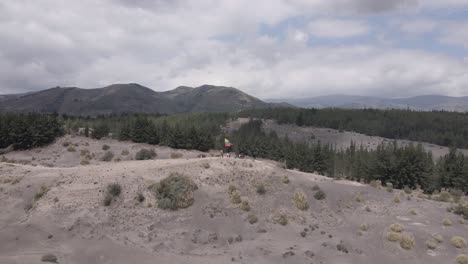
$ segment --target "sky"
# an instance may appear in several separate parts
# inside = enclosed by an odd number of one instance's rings
[[[335,94],[365,95],[387,97],[405,97],[427,94],[437,94],[455,96],[468,96],[468,0],[222,0],[91,0],[69,1],[45,0],[5,0],[0,2],[0,94],[20,93],[58,86],[71,86],[85,88],[95,88],[117,83],[138,83],[158,91],[169,90],[182,85],[195,87],[205,84],[232,86],[260,98],[296,98]]]

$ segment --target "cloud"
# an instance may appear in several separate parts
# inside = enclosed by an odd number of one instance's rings
[[[468,49],[468,31],[466,30],[468,27],[468,20],[464,20],[466,21],[448,22],[444,24],[444,28],[441,38],[440,36],[440,41],[443,43],[455,46],[463,47]]]
[[[401,22],[399,26],[401,31],[407,34],[419,34],[430,33],[435,31],[437,27],[437,21],[428,19],[416,19],[418,20],[413,20],[405,21]]]
[[[308,26],[309,32],[313,35],[317,37],[326,38],[343,38],[354,37],[364,35],[368,33],[370,29],[365,23],[358,21],[347,20],[327,19],[319,19],[321,20],[312,21]]]
[[[383,32],[387,29],[372,20],[400,18],[403,12],[463,6],[463,1],[453,0],[444,6],[441,1],[390,0],[386,1],[354,0],[257,0],[218,1],[212,0],[136,0],[91,0],[71,1],[35,0],[31,1],[2,1],[0,5],[0,93],[15,93],[43,89],[59,85],[93,88],[119,82],[135,82],[157,90],[166,90],[182,85],[198,86],[206,83],[233,86],[260,97],[308,96],[335,93],[403,96],[426,93],[438,93],[455,95],[466,94],[468,63],[464,58],[446,55],[444,50],[422,49],[411,49],[400,46],[401,39]],[[465,47],[467,37],[457,29],[457,25],[464,25],[454,21],[441,36],[441,43]],[[405,27],[407,31],[427,31],[432,28],[417,21],[436,21],[424,13],[416,20],[405,18],[417,24]],[[347,39],[361,36],[351,44]]]

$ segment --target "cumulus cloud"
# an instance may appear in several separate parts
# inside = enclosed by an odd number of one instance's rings
[[[136,82],[157,90],[168,90],[180,85],[195,86],[209,84],[233,86],[263,98],[318,95],[336,93],[400,96],[431,93],[458,95],[466,94],[468,63],[465,58],[445,54],[444,50],[422,49],[411,49],[400,46],[398,38],[381,32],[386,29],[370,20],[376,16],[382,19],[397,17],[414,23],[406,25],[407,32],[425,32],[433,29],[429,23],[434,20],[422,14],[420,22],[400,16],[401,12],[424,10],[465,6],[461,0],[452,0],[444,6],[440,1],[392,0],[384,1],[362,0],[265,0],[252,1],[182,0],[101,0],[62,1],[48,0],[23,0],[0,2],[0,93],[15,93],[43,89],[59,85],[93,88],[120,82]],[[442,43],[466,48],[467,38],[455,20],[440,36]],[[358,36],[359,43],[347,41]],[[387,39],[385,45],[378,39]]]

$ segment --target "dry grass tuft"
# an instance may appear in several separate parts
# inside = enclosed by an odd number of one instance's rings
[[[386,237],[388,241],[394,242],[399,241],[400,241],[401,237],[401,234],[399,233],[392,232],[388,232]]]
[[[247,212],[250,211],[251,208],[248,201],[244,200],[243,202],[242,200],[240,207],[242,210]]]
[[[425,243],[426,247],[429,249],[433,250],[437,248],[438,244],[437,242],[431,239],[429,241],[428,239]]]
[[[242,202],[240,194],[237,190],[236,190],[232,192],[230,196],[231,202],[231,203],[236,204],[240,204]]]
[[[456,237],[452,237],[450,241],[452,245],[456,247],[457,248],[465,248],[467,247],[467,243],[465,239],[459,236],[454,236]]]
[[[190,207],[194,202],[194,193],[198,188],[196,184],[188,177],[181,174],[176,173],[172,173],[171,175],[163,179],[158,183],[155,184],[150,187],[153,192],[158,200],[158,207],[164,209],[168,209],[175,210]]]
[[[250,224],[256,224],[254,223],[258,222],[258,217],[253,213],[249,213],[248,216],[248,220]]]
[[[413,235],[409,233],[404,233],[401,235],[400,244],[400,245],[403,249],[410,250],[416,245],[416,243]]]
[[[396,203],[400,203],[401,202],[400,198],[400,194],[399,196],[398,194],[394,196],[393,202]]]
[[[305,193],[301,191],[294,193],[293,201],[295,205],[299,210],[303,210],[304,211],[308,209],[309,207],[307,200],[307,197]]]
[[[395,223],[393,224],[388,228],[392,231],[398,233],[402,233],[400,232],[404,231],[404,226],[398,223]]]
[[[364,201],[363,196],[362,198],[361,194],[358,194],[355,198],[356,202],[361,203]]]
[[[432,237],[436,242],[440,244],[441,243],[445,240],[444,239],[441,235],[435,234],[433,234]]]
[[[288,176],[284,176],[282,180],[283,183],[285,184],[289,184],[290,180],[289,180]]]
[[[468,264],[468,255],[462,254],[458,256],[456,260],[458,264]]]
[[[443,218],[442,224],[445,226],[452,226],[452,221],[450,219],[446,218],[444,220]]]
[[[360,230],[363,231],[368,231],[369,227],[368,224],[363,223],[363,224],[360,225]]]

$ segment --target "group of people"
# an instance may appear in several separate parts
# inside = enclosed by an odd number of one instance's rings
[[[226,152],[225,154],[224,150],[222,150],[220,151],[220,155],[223,159],[225,155],[228,158],[232,157],[230,152]],[[233,153],[233,156],[234,158],[238,158],[242,159],[246,156],[244,154],[240,153]]]

